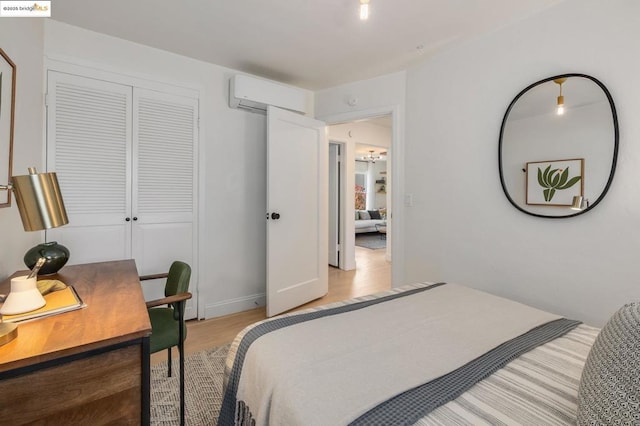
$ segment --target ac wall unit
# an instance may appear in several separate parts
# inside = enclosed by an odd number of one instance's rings
[[[306,95],[304,90],[251,76],[238,74],[234,76],[230,79],[229,92],[229,105],[233,108],[240,108],[260,113],[265,113],[268,105],[306,114]]]

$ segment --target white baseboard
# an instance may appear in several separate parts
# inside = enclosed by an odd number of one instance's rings
[[[205,306],[205,319],[223,316],[265,306],[266,302],[266,293],[260,293],[239,298],[226,300]]]

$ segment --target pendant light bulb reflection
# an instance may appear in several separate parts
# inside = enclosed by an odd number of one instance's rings
[[[557,98],[557,107],[556,111],[557,115],[563,115],[565,111],[564,102],[564,97],[562,94],[562,85],[566,80],[566,78],[559,78],[552,81],[559,85],[559,95]]]
[[[360,20],[367,20],[369,16],[369,0],[360,0]]]

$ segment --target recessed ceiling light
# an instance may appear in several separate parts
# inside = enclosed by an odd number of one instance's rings
[[[367,20],[369,16],[369,0],[360,0],[360,19],[363,20]]]

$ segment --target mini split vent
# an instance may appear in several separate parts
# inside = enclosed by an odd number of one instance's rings
[[[233,108],[239,108],[259,113],[265,113],[268,105],[277,107],[304,114],[307,114],[307,106],[305,90],[262,79],[246,75],[236,75],[231,78],[229,88],[229,106]]]

